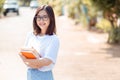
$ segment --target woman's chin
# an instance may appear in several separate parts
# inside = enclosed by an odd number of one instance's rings
[[[47,29],[44,27],[40,27],[40,29],[44,31],[45,30]]]
[[[40,26],[41,29],[44,29],[44,26]]]

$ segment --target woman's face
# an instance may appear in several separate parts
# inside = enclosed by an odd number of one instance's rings
[[[42,31],[46,31],[50,23],[50,20],[46,11],[44,10],[43,10],[39,12],[36,18],[36,20],[37,24]]]

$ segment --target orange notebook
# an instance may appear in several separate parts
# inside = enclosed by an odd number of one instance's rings
[[[40,57],[39,54],[40,53],[33,53],[33,50],[31,49],[23,48],[25,49],[21,49],[21,54],[25,56],[26,58],[31,59],[35,59]]]
[[[30,59],[36,59],[36,57],[32,52],[28,52],[23,51],[21,52],[22,54],[23,55],[27,58]]]

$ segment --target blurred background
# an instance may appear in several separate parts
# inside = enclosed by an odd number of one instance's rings
[[[120,12],[119,3],[120,5],[120,0],[113,0],[115,1],[109,0],[102,1],[98,0],[16,0],[0,0],[0,17],[7,16],[8,13],[11,12],[16,12],[18,16],[19,15],[21,6],[22,7],[27,7],[32,8],[30,9],[36,8],[40,5],[44,4],[48,4],[52,6],[54,9],[56,15],[58,16],[65,15],[70,18],[74,20],[75,22],[75,24],[77,24],[81,23],[84,27],[88,27],[89,29],[93,28],[104,32],[109,32],[109,36],[108,43],[120,43],[120,37],[118,35],[120,34],[119,31],[119,27],[118,27],[120,23],[119,20]]]
[[[22,62],[19,56],[18,55],[20,49],[23,45],[25,40],[26,34],[30,31],[32,31],[32,25],[33,17],[37,8],[41,5],[46,4],[50,5],[53,7],[55,14],[56,17],[57,33],[60,39],[60,48],[58,57],[58,61],[53,71],[55,75],[55,79],[58,80],[64,79],[65,80],[75,80],[73,79],[80,80],[120,80],[120,76],[119,78],[120,73],[119,69],[120,65],[120,9],[119,4],[120,6],[120,0],[0,0],[0,71],[1,71],[0,75],[0,79],[3,80],[26,80],[26,67]]]

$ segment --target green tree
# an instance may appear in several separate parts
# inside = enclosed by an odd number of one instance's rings
[[[120,18],[120,9],[119,4],[120,6],[120,0],[90,0],[93,2],[94,6],[95,6],[99,9],[97,10],[102,10],[103,12],[103,14],[104,18],[108,19],[112,26],[110,32],[109,31],[108,43],[120,43],[120,26],[117,25],[117,20],[119,16]]]
[[[56,15],[58,16],[62,15],[63,2],[63,0],[39,0],[39,2],[41,5],[46,4],[47,4],[52,6],[54,10]]]
[[[75,21],[76,24],[80,22],[84,25],[83,26],[87,27],[88,25],[89,27],[90,20],[95,19],[96,18],[96,14],[97,14],[95,10],[95,6],[94,8],[90,0],[67,0],[66,2],[68,13],[68,17],[69,17],[76,20]]]
[[[3,4],[5,0],[0,0],[0,17],[1,17],[3,6]]]
[[[29,6],[31,0],[19,0],[21,6]]]
[[[81,0],[66,0],[66,3],[65,4],[67,5],[68,17],[72,18],[73,19],[80,18],[81,9],[80,11]]]

